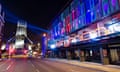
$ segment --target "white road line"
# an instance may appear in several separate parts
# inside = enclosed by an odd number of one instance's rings
[[[7,70],[12,66],[10,65],[5,69]]]
[[[31,63],[34,68],[36,67]]]
[[[30,63],[31,63],[31,61],[27,61]]]
[[[0,65],[0,67],[1,67],[9,61],[6,61]]]
[[[36,71],[36,72],[40,72],[37,68]]]
[[[12,66],[13,62],[5,69],[7,70]]]
[[[31,61],[29,61],[34,68],[36,69],[35,72],[40,72]]]
[[[31,65],[35,68],[34,64],[32,63],[30,62],[32,61],[28,61]]]
[[[73,70],[70,71],[73,72],[77,72],[79,71]]]

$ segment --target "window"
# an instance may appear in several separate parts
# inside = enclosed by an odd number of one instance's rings
[[[102,4],[103,14],[104,16],[108,16],[110,12],[110,6],[108,0],[102,0]]]
[[[91,22],[94,22],[96,19],[96,10],[92,10],[91,13]]]
[[[94,4],[95,6],[99,4],[100,2],[100,0],[94,0]]]
[[[87,24],[91,23],[91,11],[88,11],[86,14],[86,22]]]
[[[82,5],[78,4],[77,9],[77,16],[79,17],[81,14],[81,8],[80,10],[81,6]]]
[[[78,28],[78,18],[76,18],[75,21],[75,30],[79,29]]]
[[[85,15],[85,9],[84,4],[81,4],[80,8],[80,12],[81,14],[79,15]]]
[[[69,32],[70,34],[70,16],[68,15],[65,20],[66,30],[67,35]]]
[[[100,5],[99,5],[97,6],[96,7],[96,19],[100,19],[103,15],[102,9]]]
[[[90,0],[85,0],[85,11],[87,12],[91,9],[90,6],[91,8],[90,4]]]
[[[75,10],[72,10],[72,21],[74,21],[75,17]]]
[[[81,15],[78,19],[78,27],[81,28],[85,25],[83,24],[83,22],[84,24],[83,19]]]
[[[118,0],[110,0],[111,12],[114,12],[118,10],[119,9]]]

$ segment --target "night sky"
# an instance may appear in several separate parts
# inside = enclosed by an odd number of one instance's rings
[[[51,23],[54,19],[54,18],[58,16],[72,0],[0,0],[2,4],[6,15],[5,18],[6,21],[4,29],[4,37],[5,39],[9,38],[15,34],[16,30],[16,21],[17,19],[21,19],[26,21],[32,25],[33,25],[40,28],[45,29],[45,30],[48,29],[51,24]],[[34,37],[36,35],[41,33],[43,31],[38,30],[38,31],[36,30],[28,29],[28,33],[29,37]]]

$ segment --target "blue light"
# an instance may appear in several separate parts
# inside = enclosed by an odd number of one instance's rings
[[[46,32],[50,32],[49,31],[42,28],[40,28],[31,24],[28,24],[28,28],[38,30]]]
[[[52,49],[55,49],[56,48],[55,44],[54,44],[50,45],[51,50]]]
[[[19,20],[23,20],[24,21],[22,18],[18,18],[17,16],[13,14],[5,8],[3,8],[5,12],[6,16],[5,15],[6,19],[5,17],[6,21],[13,23],[11,24],[17,24],[18,19]],[[30,28],[30,30],[34,31],[32,32],[38,32],[39,34],[39,31],[47,32],[48,34],[49,31],[42,28],[40,28],[36,26],[33,25],[35,24],[32,24],[28,23],[28,28]],[[38,31],[36,31],[36,30],[37,30]]]
[[[45,56],[46,50],[46,45],[45,40],[46,42],[46,37],[43,36],[42,39],[42,50],[43,56]]]

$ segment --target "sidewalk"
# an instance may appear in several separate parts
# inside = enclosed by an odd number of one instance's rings
[[[62,59],[52,58],[48,58],[48,60],[56,61],[61,62],[62,62],[74,65],[85,67],[96,69],[105,71],[106,72],[120,72],[120,66],[114,65],[103,65],[98,63],[86,62],[81,62],[76,60],[72,60]]]

